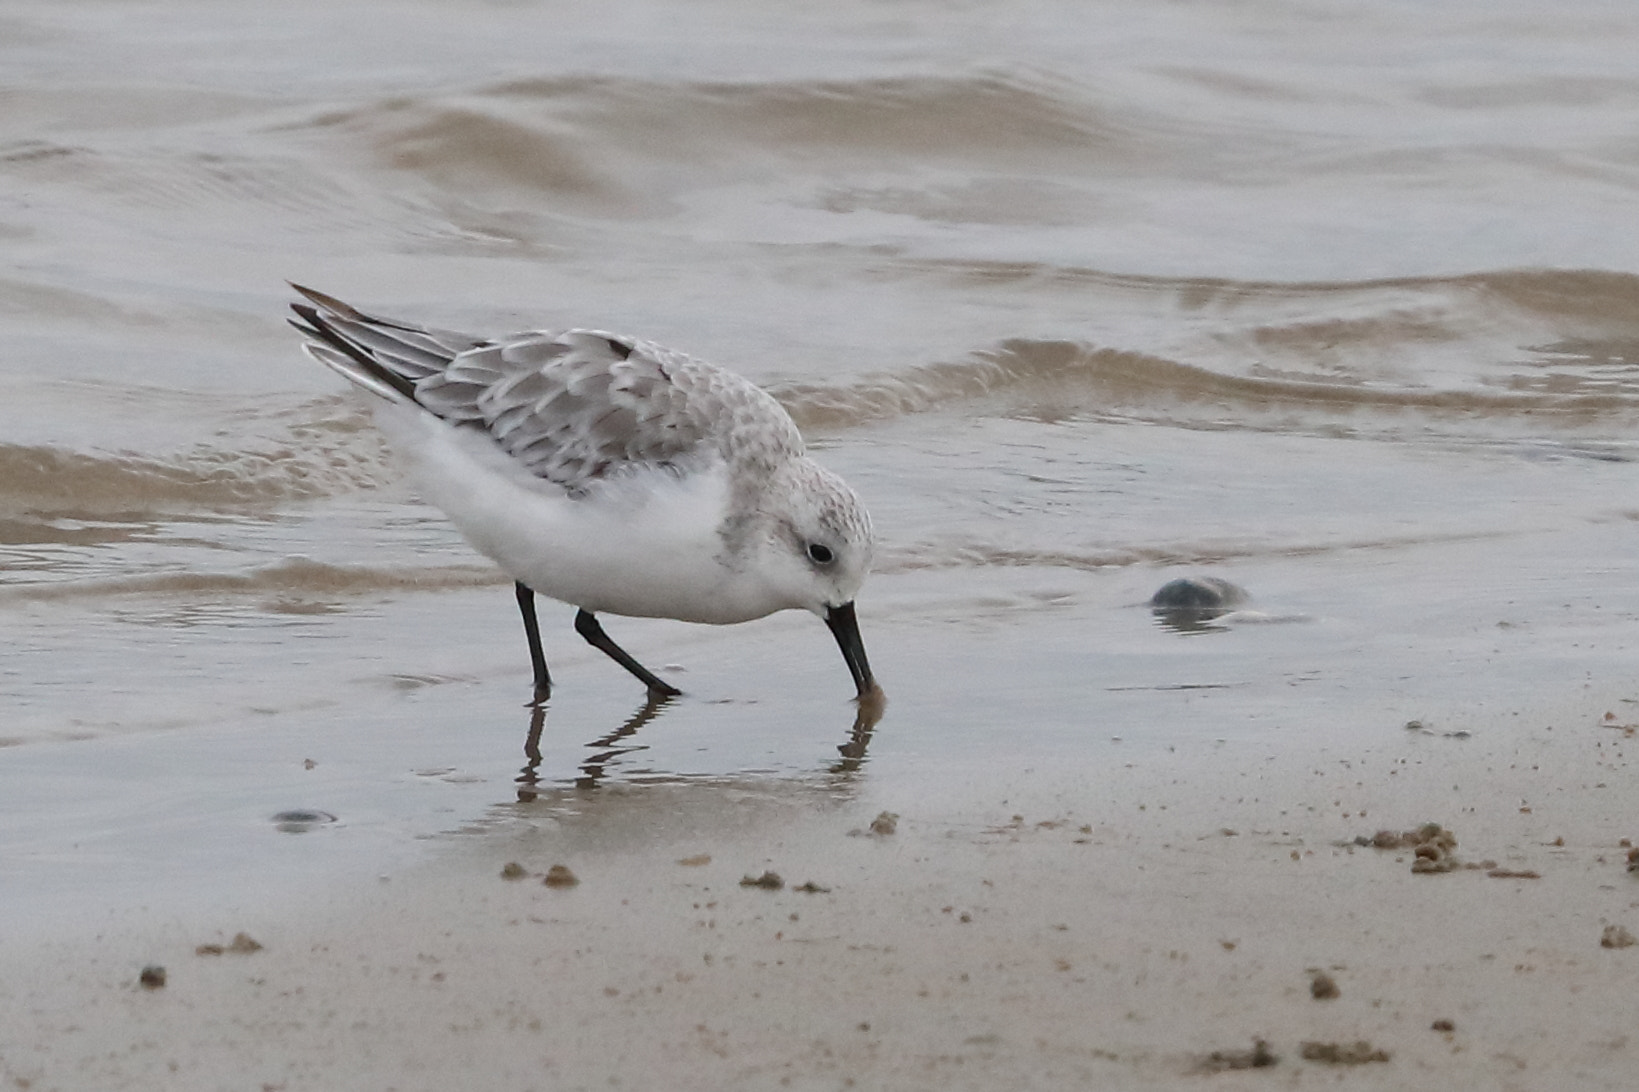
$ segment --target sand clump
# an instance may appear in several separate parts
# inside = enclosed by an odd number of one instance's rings
[[[1635,946],[1639,941],[1630,930],[1620,925],[1608,925],[1603,931],[1600,943],[1602,947],[1609,949],[1625,948]]]
[[[547,871],[542,881],[544,886],[555,888],[568,888],[578,885],[580,881],[573,871],[563,864],[554,864]]]
[[[1358,1065],[1372,1063],[1387,1063],[1391,1057],[1389,1052],[1374,1047],[1368,1041],[1359,1040],[1352,1043],[1305,1041],[1300,1045],[1300,1054],[1303,1059],[1327,1065]]]
[[[205,956],[217,956],[225,954],[249,954],[263,950],[263,945],[245,932],[241,931],[227,944],[210,943],[198,945],[195,950],[196,955]]]
[[[1198,1073],[1214,1073],[1228,1071],[1271,1067],[1277,1065],[1280,1059],[1271,1049],[1267,1041],[1260,1038],[1254,1040],[1253,1046],[1246,1050],[1216,1050],[1202,1058],[1194,1068]]]
[[[1451,872],[1462,865],[1454,853],[1458,843],[1455,834],[1437,823],[1429,822],[1411,830],[1404,831],[1380,830],[1369,838],[1357,838],[1356,843],[1380,849],[1410,849],[1413,854],[1411,872],[1421,874]]]
[[[1491,879],[1540,879],[1542,874],[1532,869],[1504,868],[1493,859],[1465,862],[1456,856],[1457,838],[1452,831],[1437,823],[1430,822],[1413,829],[1403,831],[1381,830],[1370,836],[1357,836],[1348,844],[1385,850],[1411,850],[1413,855],[1411,871],[1416,874],[1440,874],[1459,870],[1482,871]],[[1554,844],[1564,845],[1562,838]]]

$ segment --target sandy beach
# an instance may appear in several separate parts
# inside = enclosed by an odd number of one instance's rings
[[[1155,753],[1125,766],[1116,798],[1097,799],[1037,771],[968,808],[919,810],[914,801],[838,800],[751,781],[550,792],[410,867],[340,882],[305,905],[215,913],[112,911],[101,925],[40,942],[0,944],[7,1025],[0,1075],[21,1089],[156,1088],[834,1089],[1406,1087],[1626,1089],[1638,1063],[1630,1007],[1639,920],[1639,876],[1629,874],[1623,806],[1639,786],[1626,757],[1633,729],[1591,707],[1500,749],[1478,737],[1413,727],[1394,746],[1347,756],[1311,749],[1238,769],[1222,756]],[[1355,839],[1429,820],[1456,836],[1450,871],[1415,872],[1413,849],[1358,846]],[[139,984],[145,965],[164,967],[163,987]],[[545,883],[552,865],[567,867],[576,883]],[[260,947],[236,951],[239,932]]]

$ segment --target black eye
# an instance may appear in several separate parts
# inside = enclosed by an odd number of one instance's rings
[[[806,552],[810,560],[819,565],[828,565],[834,560],[834,553],[828,546],[817,542],[808,544]]]

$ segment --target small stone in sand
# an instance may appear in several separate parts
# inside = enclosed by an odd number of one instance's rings
[[[139,975],[139,983],[144,989],[154,990],[165,987],[167,979],[167,972],[163,966],[155,964],[143,966]]]
[[[1356,1065],[1378,1062],[1389,1062],[1390,1054],[1386,1051],[1373,1048],[1369,1042],[1361,1040],[1350,1044],[1308,1041],[1301,1043],[1300,1053],[1304,1059],[1330,1065]]]
[[[1186,577],[1172,580],[1163,585],[1151,598],[1148,605],[1155,611],[1180,610],[1225,610],[1244,604],[1248,597],[1244,589],[1224,579],[1216,577]]]
[[[566,866],[559,864],[554,864],[547,871],[543,880],[545,886],[557,888],[565,888],[574,886],[579,883],[578,877]]]
[[[750,875],[744,876],[740,882],[741,887],[754,887],[769,890],[778,890],[784,888],[784,881],[778,874],[770,870],[766,870],[761,876],[754,877]]]
[[[1158,625],[1180,633],[1192,633],[1212,628],[1214,620],[1244,605],[1248,598],[1245,590],[1226,580],[1214,577],[1177,578],[1162,586],[1151,598],[1149,605]]]
[[[501,868],[500,877],[505,880],[513,881],[523,879],[527,874],[525,868],[519,862],[509,862]]]
[[[1631,873],[1639,874],[1639,846],[1629,850],[1627,857],[1627,870]]]
[[[277,813],[270,818],[277,829],[284,833],[305,833],[331,823],[337,822],[337,816],[328,812],[312,809],[292,809]]]
[[[1311,970],[1310,993],[1315,1000],[1330,1000],[1341,996],[1341,991],[1336,982],[1329,974],[1322,970]]]
[[[708,854],[703,853],[677,860],[677,864],[687,867],[698,867],[710,864],[712,857]]]
[[[1612,949],[1629,947],[1639,944],[1639,940],[1626,928],[1620,925],[1610,925],[1604,929],[1600,943],[1602,947]]]
[[[831,888],[816,884],[812,881],[809,881],[793,888],[794,891],[804,893],[829,893]]]
[[[1431,1029],[1439,1032],[1450,1033],[1455,1031],[1455,1025],[1453,1020],[1443,1018],[1434,1020],[1431,1025]]]
[[[899,814],[887,811],[883,811],[872,821],[869,828],[871,833],[878,836],[890,836],[896,833]]]

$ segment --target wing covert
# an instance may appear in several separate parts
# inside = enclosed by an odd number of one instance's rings
[[[759,440],[779,451],[802,451],[800,438],[782,410],[766,394],[736,376],[669,350],[595,331],[531,332],[459,353],[442,372],[416,383],[416,401],[445,419],[483,427],[507,453],[535,475],[573,489],[631,466],[669,464],[712,452],[731,459],[739,453],[737,422],[757,420]]]

